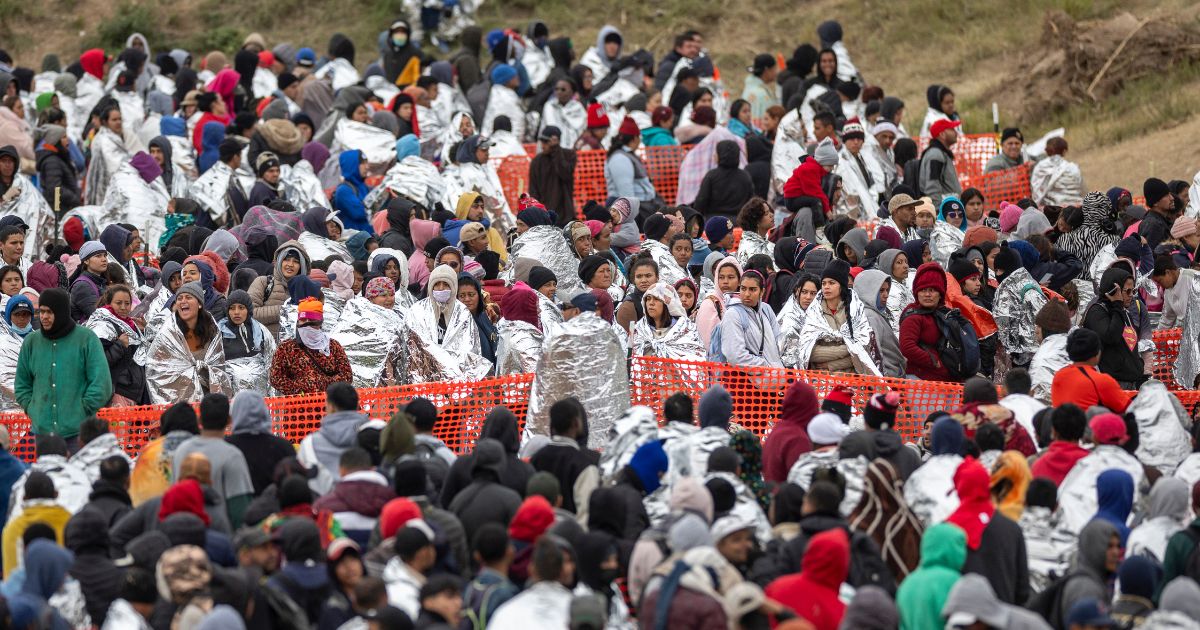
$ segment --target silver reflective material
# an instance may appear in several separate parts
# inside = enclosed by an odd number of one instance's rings
[[[1192,451],[1190,435],[1191,424],[1189,414],[1175,395],[1161,381],[1150,379],[1144,383],[1125,412],[1133,413],[1137,420],[1139,442],[1135,455],[1140,462],[1157,469],[1165,475],[1171,475],[1175,469]]]
[[[929,238],[929,247],[932,258],[945,268],[948,264],[951,254],[961,248],[964,236],[964,232],[944,221],[938,219]]]
[[[390,131],[364,123],[360,123],[343,117],[336,124],[333,143],[330,149],[332,154],[336,155],[348,150],[360,150],[366,161],[373,169],[381,172],[395,160],[396,155],[395,150],[396,138]]]
[[[373,303],[361,296],[355,296],[346,303],[331,338],[339,343],[345,351],[351,365],[354,387],[374,387],[395,382],[400,354],[404,322],[396,312]]]
[[[797,368],[800,364],[800,358],[799,354],[801,343],[801,333],[804,329],[805,315],[794,295],[788,298],[780,312],[778,318],[781,336],[779,342],[780,353],[783,365],[788,368]]]
[[[180,136],[166,136],[171,148],[172,155],[171,157],[173,170],[172,197],[185,197],[188,189],[198,176],[198,169],[194,147],[188,138]]]
[[[1021,353],[1032,354],[1038,350],[1035,322],[1036,315],[1047,301],[1039,285],[1024,268],[1018,268],[1001,282],[995,293],[993,315],[998,328],[999,340],[1010,355]]]
[[[122,139],[106,127],[101,127],[94,137],[90,146],[91,154],[91,160],[85,175],[85,205],[102,205],[110,180],[120,167],[129,158]],[[88,119],[86,113],[84,119]]]
[[[316,79],[328,78],[335,92],[344,88],[357,84],[360,80],[359,72],[351,62],[343,58],[339,57],[329,61],[313,74]]]
[[[600,456],[599,467],[602,479],[610,480],[625,466],[630,462],[636,450],[658,436],[658,426],[653,410],[645,406],[638,405],[629,408],[611,425],[606,436],[606,445]]]
[[[1078,297],[1078,304],[1083,305],[1090,304],[1095,298],[1095,288],[1092,281],[1078,278],[1071,281],[1076,286]],[[1072,324],[1077,325],[1082,321],[1086,309],[1080,307],[1073,318]]]
[[[83,325],[96,334],[100,340],[114,342],[123,334],[128,336],[129,346],[140,346],[143,341],[143,332],[130,326],[105,308],[97,308]]]
[[[564,318],[561,310],[555,303],[545,296],[540,291],[537,292],[539,321],[543,332],[547,334],[552,333],[555,327],[564,323]]]
[[[1095,255],[1087,269],[1093,285],[1089,296],[1094,296],[1095,284],[1099,283],[1105,271],[1115,263],[1118,259],[1115,253],[1116,243],[1111,243],[1102,247]],[[1152,297],[1159,298],[1159,288],[1157,283],[1152,280],[1150,274],[1142,274],[1139,269],[1135,275],[1137,288],[1144,290]],[[1087,304],[1091,301],[1084,301],[1081,294],[1080,304]]]
[[[314,171],[312,165],[305,160],[301,160],[293,166],[281,165],[279,185],[282,197],[298,209],[303,210],[318,206],[327,208],[331,207],[330,201]]]
[[[478,328],[471,314],[464,305],[452,298],[448,305],[449,311],[444,334],[440,334],[436,309],[438,305],[429,297],[418,302],[409,310],[404,329],[404,366],[406,370],[404,382],[415,383],[457,380],[479,380],[486,377],[492,369],[492,363],[482,356]]]
[[[821,469],[836,469],[844,478],[846,483],[844,497],[839,507],[842,514],[850,514],[858,505],[862,497],[866,471],[869,461],[863,456],[841,459],[837,448],[827,450],[806,452],[799,457],[788,472],[787,483],[795,484],[807,491],[811,485],[814,474]]]
[[[964,458],[957,455],[938,455],[932,457],[919,467],[904,483],[904,498],[909,507],[926,527],[942,522],[957,509],[959,502],[953,481],[954,475]],[[1094,508],[1087,518],[1096,512]]]
[[[0,203],[0,215],[16,215],[30,228],[26,236],[24,255],[26,260],[39,259],[42,255],[41,247],[55,238],[54,230],[55,226],[53,209],[27,176],[14,172],[13,183],[8,192],[9,199]],[[90,234],[99,234],[94,231]]]
[[[899,336],[899,323],[904,309],[909,305],[916,301],[912,292],[905,282],[896,281],[889,273],[889,278],[892,280],[886,307],[891,314],[890,319],[892,323],[894,332]]]
[[[1032,389],[1030,393],[1033,397],[1047,404],[1051,403],[1051,387],[1055,374],[1072,363],[1069,358],[1066,351],[1067,334],[1055,334],[1043,339],[1031,361],[1029,372],[1032,382]]]
[[[232,394],[232,387],[226,369],[221,334],[215,334],[213,338],[204,348],[200,359],[196,358],[188,347],[182,331],[171,319],[167,318],[154,337],[146,346],[147,352],[138,354],[145,357],[145,361],[137,361],[145,366],[148,390],[152,404],[172,404],[180,401],[197,402],[207,393],[218,393]],[[201,387],[204,382],[209,383],[207,388]],[[210,317],[205,312],[201,316]],[[217,328],[213,322],[213,330]]]
[[[251,318],[247,323],[257,328],[262,340],[262,349],[260,353],[254,356],[226,360],[226,368],[234,393],[249,390],[257,391],[265,395],[272,395],[274,391],[270,385],[270,371],[277,345],[269,330]]]
[[[367,259],[368,269],[373,268],[376,258],[382,256],[390,256],[397,260],[400,276],[399,288],[395,293],[395,310],[404,317],[407,310],[413,306],[417,300],[407,288],[410,284],[407,258],[401,251],[390,248],[375,248]]]
[[[1193,389],[1200,371],[1200,283],[1193,283],[1191,294],[1189,295],[1185,315],[1182,322],[1180,343],[1178,353],[1172,371],[1175,380],[1181,387]]]
[[[679,265],[672,255],[668,246],[658,241],[647,239],[641,243],[641,251],[650,253],[651,257],[658,266],[658,272],[659,280],[672,286],[681,279],[688,277],[686,273]]]
[[[371,190],[363,204],[374,212],[382,211],[389,199],[389,193],[406,198],[427,208],[433,208],[437,202],[444,198],[447,187],[445,181],[434,164],[417,156],[408,156],[390,168],[384,175],[380,185]],[[421,131],[425,131],[423,123]]]
[[[219,161],[214,164],[192,184],[188,190],[187,197],[195,201],[208,212],[211,219],[219,225],[224,225],[229,208],[226,198],[229,187],[234,179],[233,170],[225,163]]]
[[[609,428],[631,404],[625,355],[611,326],[594,313],[583,313],[558,327],[544,340],[542,356],[532,384],[525,431],[526,440],[533,435],[549,437],[549,407],[566,396],[575,396],[589,413],[589,448],[603,448]]]
[[[497,360],[496,375],[522,374],[535,372],[542,353],[543,332],[527,322],[501,319],[496,325],[499,338],[496,354]]]
[[[848,320],[838,330],[834,330],[822,314],[824,299],[820,295],[811,303],[805,314],[804,327],[801,332],[797,352],[797,367],[808,368],[812,350],[820,339],[845,342],[855,366],[856,372],[862,374],[881,375],[875,359],[879,354],[876,344],[873,330],[866,315],[865,307],[855,294],[850,293]]]
[[[160,176],[147,184],[130,162],[125,162],[117,171],[110,180],[104,199],[104,211],[100,221],[103,226],[113,223],[128,223],[138,228],[152,251],[157,252],[160,237],[165,231],[164,217],[170,198],[170,193]]]
[[[443,198],[446,207],[454,208],[458,199],[465,192],[478,192],[483,196],[486,210],[490,212],[492,225],[499,233],[504,234],[516,227],[516,218],[510,207],[496,169],[489,164],[464,163],[452,165],[444,169],[443,176],[446,186],[446,192]],[[540,226],[556,230],[550,226]]]
[[[1145,480],[1145,473],[1141,462],[1118,445],[1097,445],[1089,455],[1079,460],[1059,486],[1059,504],[1062,515],[1061,526],[1069,532],[1077,534],[1098,510],[1096,483],[1100,474],[1109,469],[1120,469],[1130,474],[1134,481],[1134,504],[1136,506]]]
[[[323,260],[331,256],[335,256],[348,264],[353,263],[353,257],[348,251],[344,244],[306,231],[299,235],[298,241],[310,259],[316,261]]]
[[[747,487],[736,474],[725,472],[711,472],[704,476],[703,481],[707,482],[714,479],[723,479],[733,487],[736,499],[730,514],[738,516],[744,523],[754,523],[755,536],[759,544],[764,548],[773,539],[771,524],[753,492]]]
[[[707,354],[701,343],[696,325],[687,317],[678,317],[668,329],[659,335],[647,318],[643,317],[634,322],[629,343],[633,356],[647,356],[686,361],[704,361]]]
[[[15,383],[17,363],[23,339],[9,331],[7,326],[4,326],[4,330],[0,332],[0,411],[19,410],[21,406],[16,402],[15,393]]]
[[[327,333],[332,333],[339,322],[342,312],[348,300],[341,298],[332,288],[323,288],[322,329]]]
[[[552,226],[535,226],[519,236],[509,249],[509,258],[510,262],[519,257],[531,258],[539,261],[540,265],[554,272],[557,279],[558,295],[563,297],[569,289],[585,289],[578,273],[578,261],[559,228]],[[501,278],[511,285],[515,280],[515,267],[510,264],[509,268],[501,273]]]
[[[736,259],[741,266],[745,268],[750,258],[755,255],[760,254],[773,258],[775,244],[755,232],[744,231],[742,235],[736,255]]]

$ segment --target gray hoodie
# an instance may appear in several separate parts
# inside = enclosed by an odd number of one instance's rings
[[[862,271],[856,278],[853,289],[866,308],[867,319],[873,331],[880,355],[878,359],[883,376],[899,378],[904,378],[906,373],[906,360],[899,347],[897,337],[894,331],[891,312],[887,308],[886,300],[880,303],[879,296],[882,285],[886,282],[891,282],[890,275],[876,269]]]
[[[271,434],[271,415],[262,393],[252,390],[243,390],[236,395],[231,405],[230,414],[232,418],[232,434]]]
[[[1158,610],[1151,614],[1140,627],[1141,630],[1194,630],[1200,627],[1200,585],[1189,577],[1178,577],[1170,582],[1162,591]]]
[[[1094,598],[1098,601],[1107,602],[1112,601],[1112,594],[1107,586],[1110,573],[1106,566],[1106,553],[1111,540],[1114,536],[1119,537],[1116,527],[1108,521],[1096,518],[1090,521],[1080,532],[1078,547],[1071,569],[1074,576],[1063,586],[1061,605],[1061,625],[1067,628],[1066,617],[1071,607],[1076,603],[1086,598]]]
[[[1004,628],[1010,630],[1049,630],[1050,626],[1037,614],[1019,607],[1000,602],[987,579],[981,575],[969,573],[964,575],[955,583],[942,610],[942,616],[949,621],[956,616],[956,625],[981,621],[993,628]]]

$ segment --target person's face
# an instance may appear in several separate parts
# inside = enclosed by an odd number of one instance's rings
[[[395,304],[395,296],[393,292],[392,294],[383,294],[369,298],[369,301],[377,305],[385,308],[389,310],[393,309]]]
[[[106,122],[106,126],[113,132],[119,135],[122,133],[122,116],[119,110],[114,110],[109,116]]]
[[[518,235],[523,234],[531,228],[519,218],[516,221],[516,226]]]
[[[909,270],[909,265],[905,254],[901,253],[895,257],[892,267],[892,277],[899,280],[906,280]]]
[[[486,164],[489,158],[489,148],[485,147],[479,147],[475,152],[475,156],[477,161],[481,164]]]
[[[947,148],[952,146],[957,142],[958,136],[958,130],[953,128],[952,129],[948,129],[939,134],[938,138]]]
[[[702,46],[702,39],[698,36],[683,43],[681,54],[690,59],[695,59],[700,53]]]
[[[611,247],[611,243],[612,229],[606,224],[602,229],[598,236],[594,239],[593,244],[594,248],[598,251],[608,251]]]
[[[299,96],[300,88],[299,82],[294,82],[287,87],[282,90],[285,96],[292,101],[296,101]]]
[[[361,291],[363,283],[363,274],[356,269],[354,272],[354,278],[351,289],[354,294],[359,294]]]
[[[560,104],[565,104],[570,101],[574,94],[570,83],[564,80],[560,80],[555,84],[554,91],[554,95]]]
[[[735,268],[731,265],[724,265],[718,270],[717,279],[717,284],[720,291],[724,293],[732,293],[736,292],[740,278]]]
[[[313,127],[307,124],[300,124],[296,126],[304,139],[305,143],[310,142],[312,138],[314,131]]]
[[[574,241],[574,247],[577,254],[581,259],[591,254],[593,250],[592,245],[592,238],[590,233],[578,237]]]
[[[21,309],[23,310],[14,311],[11,316],[11,320],[13,325],[19,328],[23,328],[31,323],[32,315],[29,311]]]
[[[49,307],[43,306],[39,306],[38,311],[38,315],[42,330],[48,330],[53,327],[55,319],[54,312]]]
[[[388,260],[383,269],[384,276],[388,278],[394,282],[400,279],[400,269],[397,261],[393,260]]]
[[[712,107],[713,103],[713,95],[705,93],[701,96],[696,103],[696,107]]]
[[[940,294],[936,289],[930,288],[926,288],[919,290],[917,296],[918,302],[922,308],[932,309],[937,307],[940,300]]]
[[[769,211],[764,212],[758,223],[757,230],[759,233],[765,235],[774,225],[774,219],[773,212]]]
[[[466,245],[470,252],[474,254],[482,252],[488,248],[488,239],[486,234],[478,237],[466,243]]]
[[[833,135],[833,126],[828,124],[824,121],[818,120],[814,120],[813,125],[814,136],[819,141],[824,139]]]
[[[677,294],[679,294],[681,305],[686,313],[694,307],[696,296],[690,286],[682,285],[677,288]]]
[[[335,241],[339,240],[342,234],[342,228],[337,222],[329,221],[325,223],[330,239]]]
[[[819,62],[819,66],[820,74],[824,77],[832,77],[836,73],[837,67],[837,63],[836,56],[831,53],[827,52],[820,55]]]
[[[561,306],[561,312],[565,321],[569,321],[580,314],[582,313],[578,306],[570,303],[566,303]]]
[[[444,254],[438,261],[438,265],[445,265],[449,267],[457,273],[460,269],[462,265],[460,259],[455,254]],[[397,266],[397,276],[398,278],[399,270]]]
[[[125,291],[121,291],[114,294],[110,304],[119,316],[128,317],[132,307],[132,298],[130,293]]]
[[[616,57],[618,54],[620,49],[620,45],[616,42],[609,41],[604,43],[604,52],[607,58],[611,59]]]
[[[406,121],[411,121],[413,109],[413,104],[409,103],[403,103],[397,107],[397,117]]]
[[[952,92],[948,92],[943,95],[940,102],[942,110],[947,116],[953,116],[956,112],[955,96]]]
[[[962,287],[963,291],[969,295],[973,296],[977,296],[981,289],[981,283],[980,276],[973,276],[964,280]]]
[[[980,271],[981,275],[985,270],[985,261],[981,258],[972,258],[971,261],[976,267]]]
[[[932,261],[932,257],[927,242],[922,251],[922,264]]]
[[[848,139],[844,140],[844,144],[851,154],[858,155],[864,143],[864,139],[857,138]]]
[[[223,99],[219,98],[214,101],[212,106],[210,107],[211,113],[217,116],[225,116],[227,112],[225,104]]]
[[[671,253],[675,260],[681,267],[686,268],[692,256],[693,248],[691,241],[679,239],[673,242],[671,248]]]
[[[973,222],[977,222],[982,219],[984,211],[984,203],[981,197],[976,196],[971,198],[965,205],[966,216],[969,221]]]
[[[1121,546],[1120,540],[1117,535],[1113,535],[1110,539],[1105,556],[1105,567],[1109,573],[1115,573],[1120,563],[1123,556],[1123,550]]]
[[[552,280],[538,288],[538,292],[547,298],[553,300],[557,289],[557,280]]]
[[[823,299],[828,303],[835,304],[841,299],[841,285],[836,281],[830,278],[826,278],[821,280],[821,291]]]
[[[181,110],[184,118],[186,119],[189,118],[197,112],[197,106],[193,104],[184,105]]]
[[[750,125],[752,121],[751,110],[750,106],[745,106],[741,108],[738,114],[738,118],[743,124]]]
[[[421,602],[422,607],[438,614],[448,621],[452,627],[456,625],[461,615],[462,606],[463,602],[461,593],[454,591],[446,591],[432,596],[424,598]]]
[[[768,113],[764,116],[763,123],[764,132],[773,133],[777,130],[780,120],[770,113]]]
[[[645,301],[645,309],[648,319],[655,324],[659,324],[662,320],[666,311],[665,304],[660,300],[654,297],[647,297]]]
[[[1010,159],[1019,159],[1023,143],[1021,140],[1015,137],[1010,137],[1003,142],[1001,146],[1003,154]]]
[[[25,242],[25,235],[18,233],[10,236],[3,244],[3,257],[8,261],[15,261],[19,259],[24,252]]]
[[[278,569],[279,561],[279,550],[272,544],[268,543],[260,546],[240,550],[239,555],[239,564],[244,567],[257,567],[263,570],[264,573],[271,573]]]
[[[746,306],[752,308],[756,308],[760,302],[762,297],[762,287],[757,278],[743,278],[739,286],[741,303]]]
[[[634,284],[637,289],[644,292],[654,285],[658,280],[658,274],[653,268],[647,265],[642,265],[636,268],[634,275]]]
[[[589,286],[592,288],[607,290],[612,284],[612,270],[609,264],[605,264],[598,269],[593,276],[592,282]]]
[[[16,295],[22,287],[21,276],[15,272],[8,272],[0,282],[0,290],[3,294],[11,297]]]
[[[593,73],[589,70],[586,71],[581,74],[581,87],[584,92],[589,92],[593,87],[594,83],[594,78]]]
[[[336,564],[335,571],[335,576],[345,591],[352,592],[364,576],[363,564],[358,558],[348,555],[343,557],[341,561]]]
[[[107,257],[104,255],[94,255],[89,257],[86,263],[87,270],[97,275],[102,274],[107,268]]]
[[[890,279],[886,279],[881,285],[878,298],[880,303],[886,304],[890,294],[891,283]]]
[[[182,284],[182,279],[180,273],[175,273],[168,279],[167,286],[173,295]]]
[[[365,178],[368,174],[368,165],[365,160],[360,162],[358,167],[359,173],[359,178]]]
[[[352,111],[351,120],[361,123],[367,123],[369,120],[369,116],[365,105],[359,105]]]
[[[811,281],[807,281],[795,289],[794,296],[801,310],[807,310],[820,291],[820,289],[817,284]]]
[[[469,117],[464,115],[460,120],[459,129],[460,134],[465,137],[468,137],[474,133],[473,120]]]
[[[883,150],[891,149],[896,139],[895,134],[890,131],[885,131],[880,133],[876,134],[876,138]]]
[[[280,167],[276,166],[272,166],[263,173],[262,179],[267,183],[273,186],[278,184],[280,177]]]
[[[1170,289],[1177,285],[1180,272],[1177,268],[1172,270],[1168,270],[1157,282],[1165,289]]]
[[[478,292],[473,285],[467,283],[459,287],[457,296],[459,301],[473,313],[477,310],[480,297]]]
[[[187,263],[182,270],[182,279],[184,283],[193,282],[201,282],[201,274],[197,266],[192,263]]]
[[[764,82],[769,84],[775,81],[778,73],[778,67],[771,67],[764,70],[760,78]]]
[[[177,296],[175,305],[175,309],[179,316],[186,322],[190,324],[196,321],[199,315],[200,303],[196,300],[194,296],[185,293]]]
[[[560,145],[560,137],[556,136],[553,136],[540,140],[541,152],[544,153],[548,152]]]
[[[923,229],[932,228],[936,221],[936,215],[930,211],[923,210],[916,213],[916,224],[918,228]]]
[[[227,314],[231,323],[239,327],[242,324],[248,319],[249,312],[245,305],[235,303],[228,306]]]
[[[1123,286],[1122,293],[1122,298],[1125,306],[1129,307],[1132,303],[1135,295],[1134,282],[1133,278],[1127,278]]]
[[[986,258],[987,265],[989,269],[994,270],[994,262],[997,255],[999,251],[999,248],[993,248],[988,254]]]
[[[427,92],[423,99],[422,105],[427,107],[432,106],[432,103],[437,100],[440,92],[439,84],[433,84],[427,88]]]
[[[484,202],[482,196],[478,196],[468,209],[467,218],[469,221],[478,222],[483,218],[485,209]]]
[[[296,259],[292,257],[286,257],[281,263],[281,270],[286,278],[291,278],[296,276],[300,272],[301,266],[300,262]]]
[[[745,529],[729,535],[722,539],[717,544],[717,549],[726,560],[735,565],[739,565],[746,562],[753,547],[752,529]]]
[[[563,561],[562,570],[559,577],[559,582],[564,585],[573,585],[575,581],[576,563],[574,556],[570,552],[563,554]]]
[[[898,225],[909,226],[913,224],[915,216],[915,209],[912,205],[904,208],[897,209],[893,214],[894,219]]]
[[[847,262],[849,262],[851,266],[857,266],[858,260],[858,255],[850,245],[841,245],[842,249],[843,255]]]
[[[148,148],[149,155],[153,158],[160,168],[164,167],[165,161],[165,156],[160,147],[153,145]]]
[[[963,211],[956,208],[947,207],[944,214],[946,222],[950,223],[952,225],[957,226],[961,224],[963,217]]]
[[[15,173],[16,169],[16,161],[9,156],[0,158],[0,176],[7,180],[11,179]]]

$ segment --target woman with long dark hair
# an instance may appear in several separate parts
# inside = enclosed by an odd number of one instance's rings
[[[164,325],[150,344],[143,345],[136,355],[137,362],[145,367],[148,393],[152,404],[167,404],[182,400],[197,402],[207,393],[233,393],[225,367],[225,361],[221,336],[214,320],[203,308],[205,291],[199,282],[189,282],[180,287],[168,306],[174,314],[173,323]]]
[[[146,369],[134,360],[135,353],[144,340],[143,335],[144,322],[140,322],[130,317],[133,292],[127,285],[110,285],[101,298],[95,310],[84,325],[95,332],[105,350],[114,392],[112,406],[132,406],[150,403],[145,378]]]

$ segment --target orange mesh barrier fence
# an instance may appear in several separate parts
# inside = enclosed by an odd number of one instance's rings
[[[577,152],[575,172],[574,200],[577,207],[581,207],[591,200],[604,204],[607,198],[607,190],[604,169],[606,158],[606,152],[602,150],[586,150]]]
[[[1011,169],[985,174],[981,173],[968,179],[964,179],[960,172],[960,181],[964,189],[971,187],[977,188],[983,194],[985,210],[999,210],[999,206],[1002,201],[1014,203],[1023,198],[1031,197],[1030,174],[1032,166],[1028,165],[1022,165]]]
[[[995,134],[960,134],[956,144],[950,149],[954,155],[956,173],[960,180],[971,180],[983,174],[987,161],[998,153],[998,148]],[[922,137],[917,140],[922,155],[931,140],[927,137]],[[970,184],[964,183],[962,187],[966,188]]]
[[[1175,380],[1173,373],[1173,368],[1178,355],[1182,332],[1180,328],[1170,328],[1172,329],[1158,330],[1154,331],[1153,338],[1156,346],[1154,370],[1154,377],[1167,385],[1169,389],[1177,390],[1181,388]]]
[[[641,153],[651,180],[657,193],[670,205],[674,204],[676,199],[680,166],[691,146],[657,146],[642,148]]]
[[[522,193],[529,191],[529,177],[531,158],[527,156],[510,156],[501,159],[496,166],[498,176],[507,201],[509,206],[515,214],[519,209],[518,201]]]

